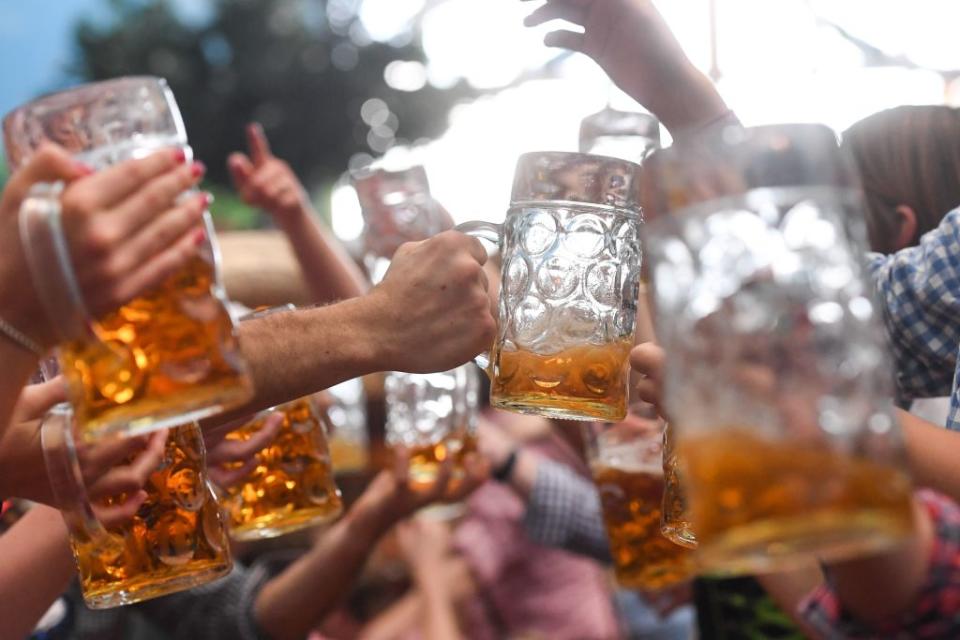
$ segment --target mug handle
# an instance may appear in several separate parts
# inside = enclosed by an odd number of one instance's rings
[[[500,249],[502,248],[503,232],[503,225],[501,224],[479,221],[470,221],[455,226],[454,230],[479,239],[488,243]],[[492,360],[491,353],[488,351],[477,355],[473,360],[490,378],[491,376],[490,365]]]
[[[19,210],[20,239],[34,286],[48,317],[58,334],[64,341],[89,336],[91,321],[71,260],[69,250],[63,231],[60,198],[64,188],[64,182],[38,183],[31,187]]]
[[[73,412],[69,403],[61,403],[50,410],[44,418],[41,427],[41,441],[44,458],[51,484],[52,492],[71,535],[84,542],[90,541],[104,553],[123,553],[123,546],[114,536],[110,534],[96,516],[85,487],[72,429],[73,421]]]

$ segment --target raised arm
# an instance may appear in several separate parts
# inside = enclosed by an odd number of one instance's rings
[[[393,471],[382,471],[344,517],[322,536],[311,550],[263,587],[256,598],[253,611],[259,626],[271,640],[302,640],[313,627],[323,620],[346,595],[377,542],[394,525],[445,494],[450,476],[450,466],[444,467],[436,484],[427,491],[416,491],[410,488],[407,479],[407,460],[398,455]],[[468,475],[457,489],[459,493],[474,489],[485,480],[485,467],[477,463],[476,456],[470,456],[467,466]]]
[[[66,527],[59,512],[51,507],[35,506],[5,534],[0,539],[0,555],[4,559],[0,571],[0,638],[23,638],[29,636],[39,620],[49,607],[66,588],[75,570],[74,564],[68,543]]]
[[[546,45],[578,51],[592,58],[621,89],[657,116],[674,136],[706,125],[729,114],[729,110],[711,81],[692,64],[651,0],[549,0],[528,16],[524,24],[533,26],[561,18],[584,28],[583,34],[561,29],[547,34],[545,41]]]
[[[451,230],[426,241],[406,244],[398,251],[384,280],[366,295],[326,307],[273,314],[243,323],[239,329],[241,348],[253,378],[256,396],[249,404],[227,415],[219,416],[212,422],[219,423],[324,389],[351,378],[378,371],[433,372],[447,370],[463,363],[492,344],[495,327],[486,292],[487,280],[481,269],[487,255],[479,241]]]
[[[285,234],[292,247],[315,300],[322,303],[359,296],[367,290],[368,284],[362,273],[338,241],[321,223],[302,185],[288,164],[273,154],[260,124],[252,123],[247,128],[249,156],[242,153],[233,153],[227,161],[236,187],[245,202],[268,212]]]

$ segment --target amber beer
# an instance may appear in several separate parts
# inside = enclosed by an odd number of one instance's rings
[[[627,402],[628,354],[633,345],[631,341],[619,341],[604,345],[582,345],[566,349],[551,355],[544,355],[522,350],[502,350],[495,356],[491,400],[494,406],[514,410],[532,406],[549,409],[558,417],[566,411],[571,419],[583,419],[584,413],[602,421],[620,421],[626,416]]]
[[[666,423],[664,430],[663,467],[665,484],[663,498],[663,507],[661,531],[664,536],[677,544],[692,548],[697,547],[697,542],[689,516],[689,509],[684,488],[682,484],[676,445],[676,438],[674,428]]]
[[[690,580],[694,571],[693,555],[691,551],[670,541],[661,534],[661,508],[664,486],[664,477],[661,469],[653,466],[629,469],[606,466],[595,466],[593,473],[598,490],[617,580],[622,587],[650,591],[660,590]]]
[[[409,476],[413,484],[428,486],[433,484],[436,480],[442,465],[448,458],[452,458],[451,479],[458,480],[465,476],[464,460],[467,454],[476,451],[476,439],[473,434],[450,434],[439,442],[434,444],[414,446],[408,450],[409,460]]]
[[[900,541],[912,530],[911,481],[901,469],[829,450],[826,443],[780,442],[763,439],[755,429],[734,428],[684,436],[680,449],[701,562],[708,568],[744,571],[785,567],[813,552],[821,558],[834,559],[883,550]]]
[[[240,365],[223,356],[239,353],[231,319],[222,302],[210,294],[214,282],[214,265],[206,257],[196,257],[190,265],[164,282],[158,289],[99,319],[94,326],[95,337],[62,345],[60,362],[75,398],[76,417],[85,440],[116,431],[133,434],[154,428],[168,417],[197,418],[245,401],[251,393],[251,387]]]
[[[226,574],[232,567],[225,527],[217,501],[206,479],[203,442],[200,430],[196,425],[186,425],[171,430],[167,438],[163,464],[150,476],[144,488],[148,496],[132,519],[109,530],[109,541],[85,539],[75,533],[70,540],[77,566],[84,599],[91,608],[106,608],[153,598],[199,585]]]
[[[341,514],[343,506],[340,493],[334,480],[327,440],[325,414],[308,398],[302,398],[277,408],[283,416],[282,426],[274,441],[258,453],[258,466],[240,483],[226,489],[223,504],[229,516],[231,537],[240,540],[274,537],[336,518]],[[227,436],[228,439],[241,441],[249,439],[261,428],[268,414],[265,413]]]

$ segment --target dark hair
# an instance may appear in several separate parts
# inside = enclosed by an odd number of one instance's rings
[[[907,205],[915,211],[918,229],[910,244],[916,244],[922,234],[936,227],[947,213],[960,205],[960,110],[943,106],[901,106],[874,114],[856,123],[844,133],[842,145],[850,152],[862,178],[867,208],[867,225],[870,244],[873,250],[889,254],[897,249],[895,243],[899,226],[898,205]]]

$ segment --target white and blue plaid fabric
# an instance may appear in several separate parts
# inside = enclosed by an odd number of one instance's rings
[[[867,263],[875,282],[895,362],[895,378],[899,400],[904,403],[916,398],[950,396],[950,408],[946,425],[949,429],[960,430],[960,394],[957,389],[957,369],[960,346],[960,208],[946,215],[940,225],[923,236],[918,246],[907,248],[889,256],[869,253]]]

